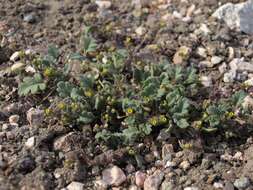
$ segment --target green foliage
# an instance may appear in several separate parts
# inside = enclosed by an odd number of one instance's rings
[[[71,54],[66,62],[70,62],[74,60],[81,62],[85,61],[83,72],[75,76],[71,76],[68,65],[62,66],[57,63],[60,55],[58,50],[54,46],[49,47],[48,54],[42,58],[37,58],[33,66],[36,70],[36,74],[33,77],[25,78],[19,89],[19,94],[22,95],[34,94],[44,90],[47,83],[47,88],[54,89],[55,96],[48,109],[48,113],[53,113],[48,117],[58,120],[58,122],[66,126],[79,127],[85,125],[90,125],[98,142],[103,142],[115,146],[122,144],[131,144],[137,141],[140,141],[147,136],[153,135],[162,130],[176,135],[180,132],[186,132],[194,130],[208,133],[225,129],[229,130],[229,126],[231,122],[236,122],[241,116],[236,113],[242,109],[241,105],[246,95],[243,91],[239,91],[229,98],[217,100],[212,102],[205,99],[201,93],[202,87],[199,82],[199,76],[194,68],[190,67],[186,68],[165,62],[155,63],[141,63],[141,62],[126,64],[128,54],[126,50],[121,49],[113,51],[105,51],[97,52],[99,56],[91,60],[89,53],[96,51],[97,47],[95,40],[90,33],[91,28],[87,27],[82,38],[84,54],[80,53]]]
[[[25,77],[19,87],[18,94],[21,95],[28,95],[29,93],[34,94],[39,93],[37,92],[42,91],[46,89],[46,84],[43,80],[40,74],[35,74],[34,77]]]
[[[84,33],[82,37],[82,46],[85,53],[87,53],[92,52],[96,50],[97,46],[96,40],[91,36],[90,31],[91,31],[91,27],[85,27],[85,29]]]

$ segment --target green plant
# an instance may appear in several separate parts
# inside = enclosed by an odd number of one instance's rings
[[[25,77],[22,83],[20,84],[18,92],[19,95],[28,95],[29,93],[34,94],[39,93],[37,92],[42,91],[46,89],[46,84],[43,80],[40,74],[36,73],[33,77]]]
[[[241,91],[228,98],[212,102],[206,101],[206,97],[199,93],[202,89],[197,71],[191,67],[184,67],[171,64],[167,62],[153,63],[145,63],[139,62],[130,64],[126,64],[126,60],[129,56],[126,50],[122,49],[111,51],[106,51],[100,50],[98,57],[92,59],[86,54],[97,50],[97,46],[93,38],[90,33],[90,28],[86,28],[83,38],[83,45],[84,54],[75,53],[69,56],[69,60],[76,60],[81,63],[85,62],[83,69],[85,71],[78,75],[72,76],[69,71],[68,64],[63,67],[57,64],[59,56],[59,51],[52,46],[49,48],[48,53],[44,58],[35,58],[33,64],[36,69],[36,74],[31,78],[25,78],[19,89],[20,95],[26,95],[30,93],[36,93],[40,90],[51,89],[55,89],[55,94],[54,99],[44,113],[51,119],[58,120],[62,125],[76,127],[87,125],[91,125],[97,141],[102,141],[112,146],[116,146],[120,144],[125,144],[129,145],[146,137],[162,130],[176,135],[181,132],[187,134],[193,130],[203,132],[210,132],[226,130],[230,130],[229,126],[231,121],[235,121],[243,115],[235,114],[242,109],[240,105],[244,99],[246,94]]]

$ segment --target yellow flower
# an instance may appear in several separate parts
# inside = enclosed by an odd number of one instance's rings
[[[47,68],[43,71],[45,72],[43,73],[45,77],[50,77],[54,76],[55,73],[53,68]]]
[[[90,97],[94,96],[93,95],[93,91],[90,89],[89,89],[84,92],[85,96]]]
[[[235,116],[235,113],[233,112],[228,112],[227,115],[228,118],[231,118]]]
[[[60,104],[59,102],[57,106],[60,110],[64,110],[66,108],[66,104],[63,102],[60,102]]]
[[[202,121],[200,119],[199,121],[195,121],[193,126],[194,126],[195,129],[201,129],[202,127]]]
[[[52,114],[52,110],[49,108],[48,108],[44,110],[45,114],[48,116]]]
[[[152,117],[149,121],[152,126],[157,126],[158,125],[158,121],[157,117]]]
[[[129,115],[133,114],[134,110],[131,108],[127,108],[126,113]]]
[[[129,44],[132,40],[131,37],[127,37],[125,41],[125,43]]]
[[[145,96],[144,98],[144,102],[148,103],[150,100],[150,98]]]
[[[128,152],[129,155],[135,155],[135,151],[133,149],[129,149]]]
[[[184,146],[181,148],[185,149],[189,149],[193,148],[193,144],[191,143],[187,143],[182,145]]]
[[[71,103],[71,107],[73,111],[77,111],[79,107],[80,106],[76,103]]]
[[[164,124],[167,123],[167,119],[165,115],[160,115],[159,119],[160,123]]]

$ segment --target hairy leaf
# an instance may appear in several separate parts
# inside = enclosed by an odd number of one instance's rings
[[[46,89],[46,84],[43,80],[40,74],[35,74],[34,77],[28,77],[24,78],[23,82],[20,84],[18,92],[19,95],[28,95],[29,93],[34,94],[39,93],[37,92],[42,91]]]

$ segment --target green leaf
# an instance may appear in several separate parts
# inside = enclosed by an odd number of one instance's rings
[[[79,79],[80,83],[80,86],[84,88],[85,89],[93,89],[94,84],[95,80],[92,76],[83,75],[83,77],[82,75]]]
[[[89,124],[93,122],[95,118],[95,117],[92,112],[88,112],[84,111],[84,113],[83,111],[78,119],[78,122],[85,124]]]
[[[174,113],[173,116],[174,117],[178,118],[182,117],[186,117],[188,114],[190,105],[187,99],[186,98],[183,98],[179,99],[171,110],[172,113]]]
[[[60,97],[66,98],[67,97],[71,97],[71,93],[73,88],[74,88],[74,85],[68,82],[66,82],[60,81],[59,83],[58,81],[57,88],[57,92],[58,92]]]
[[[175,122],[177,125],[179,127],[183,129],[187,129],[185,128],[189,127],[189,124],[186,119],[181,119],[179,120],[175,120]]]
[[[97,47],[97,43],[96,43],[95,39],[89,36],[83,36],[83,48],[85,53],[91,52],[95,51]]]
[[[46,89],[46,84],[43,80],[40,74],[35,74],[34,77],[28,77],[24,78],[23,82],[20,84],[18,92],[19,95],[28,95],[29,93],[34,94],[39,93],[37,92],[42,91]]]
[[[157,94],[157,85],[156,85],[152,83],[148,85],[142,90],[141,95],[141,96],[145,97],[149,97],[153,96]]]
[[[48,49],[48,55],[55,59],[57,59],[59,56],[59,51],[54,45],[50,45]]]
[[[82,55],[78,53],[74,53],[70,55],[69,59],[73,60],[84,61],[86,58]]]
[[[123,138],[125,143],[133,143],[138,137],[140,133],[137,127],[128,127],[128,128],[123,130],[122,135]]]
[[[186,74],[187,72],[186,76],[186,80],[184,80],[184,84],[187,85],[194,84],[192,83],[197,83],[198,81],[198,76],[196,74],[196,69],[195,69],[191,67],[187,69]]]
[[[244,99],[247,95],[244,91],[240,90],[242,91],[237,92],[231,97],[231,101],[233,105],[237,107],[241,105],[243,103]]]
[[[83,96],[81,90],[77,88],[73,88],[71,91],[70,97],[74,100],[77,101],[79,101],[83,99]]]
[[[111,138],[112,134],[113,133],[108,132],[108,131],[104,129],[100,132],[96,133],[95,137],[97,140],[101,140],[106,142]]]
[[[148,124],[143,124],[139,125],[139,128],[140,132],[141,132],[146,135],[150,135],[152,131],[152,125]]]

